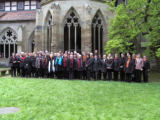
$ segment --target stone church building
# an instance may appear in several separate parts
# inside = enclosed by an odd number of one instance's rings
[[[50,52],[56,52],[60,50],[64,51],[69,50],[76,50],[79,52],[85,51],[83,52],[93,51],[96,49],[103,54],[104,52],[104,48],[108,40],[109,20],[112,17],[114,17],[114,13],[108,10],[109,6],[105,4],[105,0],[1,0],[0,3],[0,54],[3,53],[5,58],[11,55],[12,52],[31,52],[35,51],[35,52],[43,50],[44,51],[46,50]],[[117,5],[122,2],[127,2],[123,0],[118,0]]]

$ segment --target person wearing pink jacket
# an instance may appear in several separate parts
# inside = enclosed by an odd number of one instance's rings
[[[136,78],[136,82],[140,83],[141,81],[141,74],[143,70],[143,59],[142,59],[140,54],[138,54],[136,59],[135,62]]]

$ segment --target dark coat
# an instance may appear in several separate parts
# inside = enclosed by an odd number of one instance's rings
[[[88,67],[87,65],[88,69],[88,70],[92,70],[93,58],[89,58],[88,61]],[[85,65],[84,69],[86,70],[87,61],[87,57],[85,61]]]
[[[123,68],[120,67],[120,71],[124,71],[124,67],[126,59],[127,58],[121,58],[119,59],[120,61],[120,66],[123,66]]]
[[[113,58],[107,58],[106,61],[106,67],[108,67],[110,66],[110,69],[113,69]],[[107,69],[108,69],[109,68],[107,68]]]
[[[67,70],[70,71],[70,59],[68,59],[67,62]],[[73,58],[73,70],[77,69],[76,68],[75,64],[76,66],[75,61],[75,60]]]
[[[149,60],[145,60],[147,61],[143,61],[143,69],[150,69],[150,64]]]
[[[26,66],[28,63],[28,69],[32,68],[31,67],[30,64],[31,66],[31,62],[29,57],[28,57],[24,59],[24,66]],[[26,67],[24,67],[24,68],[25,68]]]
[[[31,67],[35,67],[35,61],[36,59],[34,57],[30,57],[30,65]]]
[[[104,58],[102,61],[101,59],[101,71],[102,73],[106,73],[107,72],[106,65],[106,59],[104,62]]]
[[[21,60],[19,56],[15,58],[17,58],[17,60],[16,64],[18,64],[15,66],[20,67],[20,62]]]
[[[81,67],[80,69],[78,65],[79,59],[76,59],[75,63],[76,61],[76,70],[79,71],[83,71],[83,59],[81,59]]]
[[[136,59],[132,59],[134,66],[134,71],[135,69],[135,65],[136,67],[135,63]]]
[[[97,57],[97,60],[93,59],[93,71],[99,71],[101,67],[101,62]]]
[[[44,69],[48,69],[49,59],[47,59],[47,62],[44,58],[43,61],[42,65]]]
[[[128,68],[126,66],[128,60],[125,61],[124,69],[125,73],[132,73],[134,69],[134,61],[132,60],[130,60]]]
[[[120,67],[120,60],[118,58],[117,61],[114,57],[113,62],[113,68],[115,71],[119,71]]]
[[[13,60],[13,57],[10,57],[9,63],[12,63],[12,66],[10,67],[17,67],[17,58],[16,56]],[[14,64],[14,62],[15,62],[15,63]]]

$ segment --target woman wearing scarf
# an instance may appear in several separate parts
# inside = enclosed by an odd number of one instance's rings
[[[68,58],[67,54],[65,54],[63,60],[63,66],[64,74],[64,78],[67,79],[69,78],[67,68],[67,62]]]
[[[142,59],[140,54],[138,54],[136,59],[135,62],[136,68],[135,66],[136,72],[136,82],[140,83],[141,81],[141,73],[143,70],[143,59]]]
[[[108,81],[111,81],[112,79],[112,75],[113,63],[113,59],[111,55],[112,54],[109,54],[106,60],[106,66],[108,74]]]
[[[62,64],[62,58],[61,58],[59,53],[57,53],[57,57],[55,61],[55,69],[57,73],[57,78],[60,79],[62,78],[61,74],[62,70],[62,66],[63,62]]]
[[[69,74],[69,80],[73,80],[74,78],[74,68],[75,70],[74,62],[73,55],[70,55],[70,57],[67,62],[67,67]]]
[[[107,70],[106,67],[106,55],[103,55],[103,59],[101,61],[101,71],[103,75],[103,80],[106,81]]]
[[[38,77],[41,78],[42,78],[42,62],[43,60],[41,54],[39,54],[36,60],[36,61],[35,65],[38,70]]]
[[[53,79],[55,74],[55,61],[52,54],[51,53],[48,65],[48,72],[51,78]]]
[[[143,80],[144,82],[148,82],[148,72],[150,68],[150,63],[146,56],[144,56],[143,59]]]
[[[12,78],[14,73],[14,77],[16,77],[16,70],[17,62],[17,58],[16,58],[14,53],[12,53],[12,55],[9,61],[9,64],[11,68],[11,74]]]
[[[121,83],[123,81],[124,83],[125,79],[125,74],[124,70],[125,60],[126,62],[125,54],[123,53],[121,54],[120,63],[120,77]]]
[[[98,55],[95,55],[93,61],[93,70],[94,76],[94,80],[99,80],[100,79],[99,76],[99,71],[101,67],[100,62],[100,61],[97,56]]]
[[[48,60],[49,62],[48,57],[46,54],[44,60],[43,58],[43,63],[44,75],[45,78],[48,78]]]
[[[131,83],[131,76],[133,72],[134,66],[133,60],[131,59],[131,55],[129,55],[131,54],[127,55],[128,59],[126,59],[125,66],[124,65],[124,70],[126,74],[126,82]]]
[[[28,54],[26,54],[26,56],[24,60],[24,66],[26,78],[30,77],[30,61],[31,63],[29,56],[28,58]]]
[[[115,59],[114,57],[113,61],[114,75],[114,80],[117,81],[118,81],[118,75],[120,64],[120,60],[118,58],[118,54],[115,54]]]
[[[90,54],[87,54],[85,62],[85,66],[84,69],[86,69],[86,76],[87,80],[91,81],[90,80],[92,67],[92,63],[93,61],[91,57],[90,59]]]
[[[78,59],[76,61],[76,67],[78,75],[78,79],[82,80],[82,76],[83,66],[83,58],[82,60],[81,55],[78,55]]]

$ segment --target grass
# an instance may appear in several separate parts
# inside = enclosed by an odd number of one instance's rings
[[[18,107],[21,109],[17,114],[0,115],[0,120],[132,120],[159,120],[160,116],[160,92],[160,83],[143,83],[139,84],[135,83],[130,83],[132,84],[118,82],[90,81],[91,82],[79,80],[73,81],[63,80],[41,79],[36,79],[17,78],[12,78],[9,76],[4,77],[0,77],[0,108],[10,106]]]

